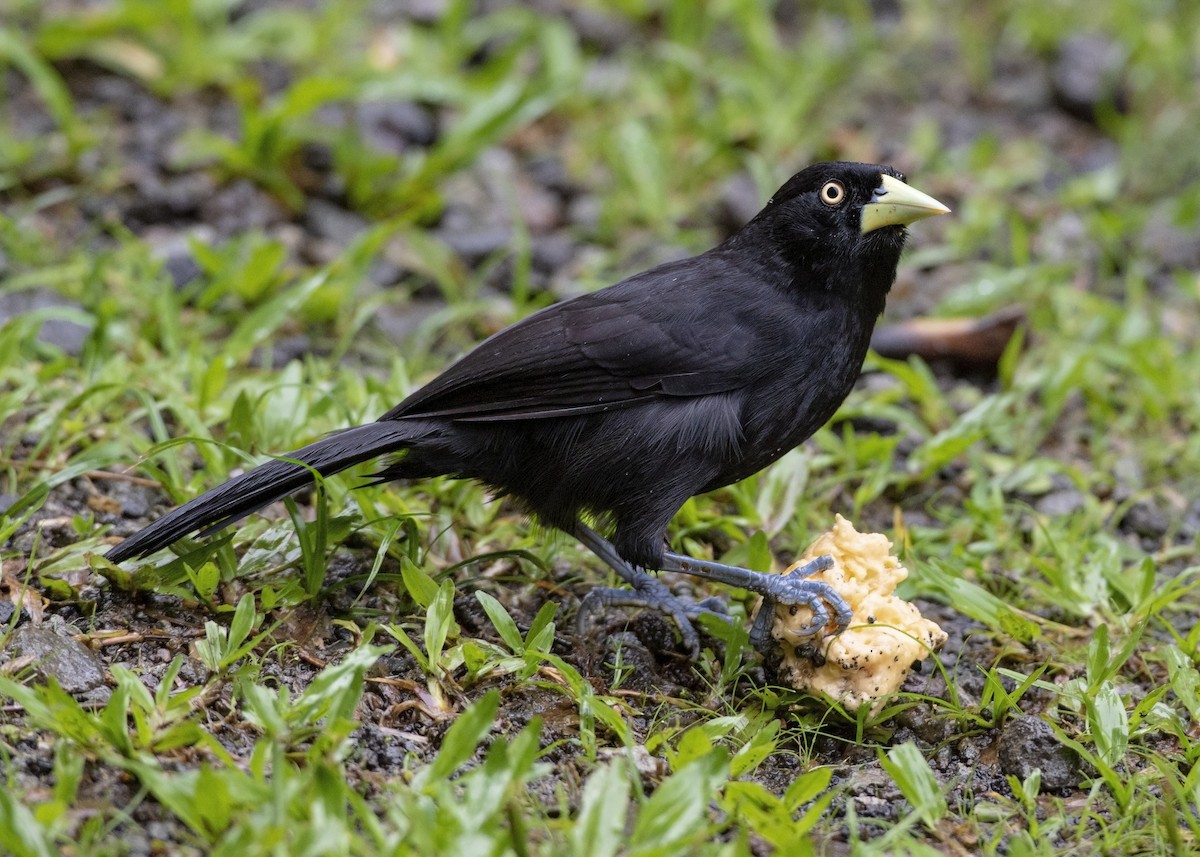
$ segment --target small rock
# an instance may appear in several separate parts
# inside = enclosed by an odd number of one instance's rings
[[[1041,770],[1041,784],[1043,789],[1056,790],[1077,787],[1082,778],[1076,753],[1059,742],[1052,729],[1045,721],[1033,716],[1023,715],[1013,719],[1005,725],[999,739],[998,748],[999,763],[1003,772],[1023,780],[1036,769]]]
[[[403,343],[417,333],[426,321],[444,309],[445,303],[439,299],[414,299],[401,303],[389,301],[380,305],[373,316],[373,321],[376,326],[391,342],[398,344]]]
[[[187,285],[199,278],[203,271],[188,248],[184,247],[181,252],[177,252],[167,256],[164,262],[164,268],[174,285],[177,289]]]
[[[749,174],[743,172],[734,175],[724,183],[720,190],[717,203],[717,221],[723,235],[727,237],[740,229],[760,211],[765,201],[756,184]]]
[[[1200,533],[1200,497],[1191,502],[1182,518],[1181,536],[1184,538],[1193,538]],[[3,500],[0,500],[0,511],[4,508]]]
[[[311,198],[303,215],[306,227],[320,237],[325,238],[344,248],[350,244],[368,229],[369,224],[364,218],[333,203],[319,198]]]
[[[535,233],[545,233],[561,225],[563,218],[563,206],[558,196],[543,186],[527,181],[519,181],[516,185],[516,204],[522,221],[529,230]]]
[[[280,336],[253,352],[249,360],[250,365],[257,367],[270,366],[276,367],[283,366],[312,354],[321,354],[320,350],[314,347],[314,342],[308,335],[301,333],[288,336]]]
[[[511,173],[504,173],[504,166],[494,166],[485,170],[482,166],[474,170],[462,171],[447,178],[442,187],[442,195],[446,202],[439,225],[442,230],[456,232],[493,227],[509,227],[511,220]],[[515,169],[515,160],[510,158],[507,163]]]
[[[953,731],[955,725],[947,718],[938,714],[940,710],[927,703],[923,703],[905,710],[896,716],[896,723],[909,731],[926,746],[935,746],[947,739]],[[894,739],[896,743],[903,743],[898,739]]]
[[[272,98],[278,97],[292,85],[294,76],[289,65],[275,59],[259,56],[250,61],[248,71],[256,80],[265,95]]]
[[[142,224],[153,225],[174,219],[192,218],[215,191],[216,183],[206,172],[193,172],[180,175],[164,175],[158,171],[157,167],[131,162],[124,168],[124,175],[134,195],[125,209],[125,219],[136,227]]]
[[[1072,211],[1064,211],[1046,218],[1042,221],[1035,237],[1037,250],[1040,256],[1055,262],[1079,261],[1095,254],[1094,243],[1089,233],[1087,225],[1079,213]]]
[[[564,197],[573,195],[577,190],[575,183],[571,180],[561,159],[556,154],[544,154],[533,158],[525,164],[525,173],[534,181],[543,187]]]
[[[585,46],[607,53],[614,53],[632,42],[636,42],[640,36],[629,20],[604,11],[600,8],[591,8],[569,2],[559,11],[565,14],[576,33]]]
[[[511,229],[506,226],[490,226],[477,229],[455,230],[440,230],[437,237],[453,250],[468,266],[473,267],[483,262],[494,253],[507,246],[511,238]]]
[[[574,239],[567,233],[560,231],[535,237],[532,242],[532,264],[535,269],[548,274],[552,274],[566,267],[574,258],[577,245]]]
[[[72,694],[84,693],[102,686],[105,680],[105,669],[99,657],[87,647],[70,636],[57,633],[48,626],[25,624],[15,629],[4,651],[7,659],[28,657],[32,659],[32,665],[42,682],[53,677],[63,689]]]
[[[122,517],[135,520],[141,520],[150,515],[153,504],[161,500],[161,493],[144,485],[119,480],[115,480],[107,484],[106,496],[110,498],[119,505],[119,512]]]
[[[180,288],[196,280],[203,274],[203,270],[195,258],[190,243],[194,239],[211,244],[215,237],[212,231],[205,226],[201,225],[187,231],[178,231],[167,228],[152,228],[143,233],[142,238],[152,249],[155,255],[163,260],[163,267],[176,288]]]
[[[1171,207],[1160,205],[1153,210],[1143,229],[1140,242],[1146,253],[1168,268],[1178,268],[1195,269],[1200,268],[1200,232],[1194,226],[1182,227],[1176,224]]]
[[[997,57],[997,66],[988,86],[988,93],[995,103],[1008,109],[1030,113],[1043,110],[1048,106],[1052,99],[1051,85],[1040,68],[1031,63],[1020,61],[1015,58],[1007,62]]]
[[[405,16],[415,23],[431,25],[440,23],[447,13],[447,0],[398,0],[395,4],[398,8],[397,13]]]
[[[299,225],[289,222],[282,222],[269,229],[267,233],[268,238],[281,244],[291,257],[299,256],[310,241],[311,236]]]
[[[1065,489],[1050,492],[1037,500],[1035,507],[1037,512],[1048,517],[1057,517],[1070,514],[1081,508],[1084,503],[1083,493],[1075,489]]]
[[[1126,59],[1125,51],[1117,41],[1098,35],[1075,35],[1065,39],[1060,46],[1059,54],[1051,73],[1051,86],[1055,100],[1064,111],[1084,121],[1094,122],[1099,108],[1111,107],[1123,112],[1129,103],[1122,80]]]
[[[53,290],[41,288],[0,293],[0,326],[14,318],[43,310],[51,312],[57,309],[83,312],[82,306],[76,302],[66,299]],[[54,346],[69,355],[76,356],[80,354],[89,331],[88,327],[75,321],[64,318],[47,317],[43,320],[37,338],[40,342]]]
[[[1139,500],[1132,505],[1121,522],[1122,529],[1133,532],[1144,538],[1157,540],[1162,538],[1170,527],[1171,523],[1170,517],[1159,507],[1149,500]]]
[[[332,172],[336,167],[333,151],[328,144],[316,141],[310,141],[303,144],[299,151],[300,162],[306,170],[323,175]],[[340,127],[341,123],[337,118],[327,121],[318,118],[318,122],[325,126]]]
[[[358,123],[365,142],[380,152],[399,153],[413,146],[428,147],[436,143],[440,135],[439,121],[436,113],[428,108],[412,102],[368,102],[361,105],[358,111]]]
[[[603,206],[598,196],[591,194],[583,194],[574,198],[568,206],[566,214],[567,222],[588,234],[593,234],[599,229],[603,208]]]
[[[250,231],[265,231],[267,227],[289,219],[282,205],[271,196],[247,180],[237,180],[219,190],[201,204],[201,217],[204,222],[211,225],[220,236],[227,237]]]
[[[1130,498],[1133,494],[1142,489],[1146,482],[1144,469],[1141,463],[1133,456],[1121,456],[1114,464],[1111,474],[1114,480],[1112,498],[1118,502],[1122,502]]]
[[[861,766],[852,770],[842,785],[846,794],[853,800],[855,808],[861,815],[873,818],[895,818],[904,804],[902,794],[890,775],[880,766]]]
[[[388,259],[381,256],[375,258],[371,263],[368,269],[367,276],[371,284],[378,287],[390,287],[398,283],[405,275],[405,270]]]
[[[140,117],[141,100],[139,96],[143,91],[132,78],[100,72],[93,67],[92,73],[80,77],[76,84],[80,95],[86,95],[97,100],[119,105],[126,118],[135,119]]]

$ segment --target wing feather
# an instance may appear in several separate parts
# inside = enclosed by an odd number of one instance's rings
[[[721,308],[700,305],[706,299],[715,304],[722,294],[688,278],[696,269],[694,259],[661,266],[604,290],[551,306],[490,337],[446,371],[384,415],[381,419],[446,418],[458,421],[493,421],[552,418],[624,408],[659,397],[692,397],[728,391],[742,385],[760,344],[755,330],[763,327],[741,319],[725,305]],[[705,279],[722,277],[723,268],[719,256],[703,267]],[[722,312],[721,324],[714,324],[714,312]]]

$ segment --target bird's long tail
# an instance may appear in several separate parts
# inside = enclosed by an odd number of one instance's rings
[[[368,459],[407,448],[419,435],[419,429],[412,423],[390,420],[366,424],[338,432],[282,457],[289,460],[272,460],[226,482],[166,514],[107,552],[106,558],[115,563],[131,558],[144,556],[166,547],[187,534],[200,530],[207,534],[233,523],[251,513],[313,482],[313,470],[326,477]],[[303,462],[307,467],[292,462]]]

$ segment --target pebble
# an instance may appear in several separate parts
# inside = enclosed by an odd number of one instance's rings
[[[52,312],[58,309],[83,313],[84,309],[78,302],[65,298],[52,289],[37,287],[36,288],[0,293],[0,327],[17,317],[45,310]],[[91,329],[67,318],[46,317],[42,322],[37,337],[38,341],[58,348],[66,354],[78,357]]]
[[[437,237],[453,250],[466,264],[473,267],[479,265],[499,250],[507,246],[511,240],[511,228],[507,226],[488,226],[476,229],[438,230]]]
[[[1041,785],[1044,790],[1057,790],[1077,787],[1082,779],[1078,757],[1074,751],[1060,743],[1049,724],[1037,717],[1022,715],[1012,719],[1004,727],[998,740],[998,759],[1003,772],[1023,780],[1036,769],[1041,770]]]
[[[1150,500],[1144,499],[1136,502],[1131,506],[1121,522],[1121,528],[1131,531],[1144,538],[1156,540],[1162,538],[1170,527],[1171,521],[1169,515]]]
[[[525,174],[539,186],[565,197],[573,196],[579,189],[570,177],[560,157],[553,153],[537,154],[530,159],[524,164]]]
[[[1038,499],[1035,505],[1036,512],[1049,517],[1056,517],[1068,515],[1082,508],[1084,504],[1084,495],[1076,489],[1065,489],[1050,492]]]
[[[427,148],[436,143],[440,136],[440,123],[437,113],[431,109],[412,102],[397,101],[393,102],[366,102],[358,108],[358,124],[365,143],[382,152],[399,153],[414,146]]]
[[[1195,228],[1182,228],[1176,224],[1174,214],[1174,203],[1159,204],[1153,209],[1142,230],[1139,242],[1147,255],[1157,259],[1165,268],[1179,268],[1193,270],[1200,269],[1200,231]]]
[[[327,239],[344,248],[352,243],[370,227],[368,221],[361,216],[325,199],[311,197],[308,201],[303,217],[304,224],[312,233]]]
[[[64,624],[63,633],[58,633],[48,625],[22,624],[14,630],[3,651],[6,659],[29,657],[33,661],[32,665],[41,682],[53,677],[66,692],[74,694],[84,693],[102,686],[105,680],[105,669],[99,657],[89,648],[73,638],[69,633],[78,631]]]
[[[213,195],[202,202],[200,209],[201,219],[212,227],[221,237],[230,237],[249,231],[264,231],[273,224],[290,219],[284,207],[271,196],[248,180],[239,179],[217,190]]]
[[[402,303],[390,302],[382,303],[376,310],[372,318],[374,324],[390,341],[399,345],[405,342],[418,332],[426,321],[444,309],[446,303],[439,299],[412,299]]]
[[[182,230],[169,227],[153,227],[145,231],[142,237],[155,256],[163,261],[164,269],[177,289],[194,281],[202,275],[203,270],[195,258],[191,246],[193,239],[210,245],[216,239],[213,230],[203,224]]]
[[[1099,35],[1072,35],[1062,42],[1050,76],[1051,88],[1056,103],[1067,113],[1085,121],[1094,122],[1099,109],[1111,106],[1122,112],[1127,107],[1128,97],[1122,81],[1126,60],[1125,52],[1118,41]]]
[[[561,225],[564,217],[564,207],[560,197],[546,188],[527,179],[518,180],[515,188],[517,209],[522,223],[533,233],[545,233]]]
[[[596,195],[586,193],[575,197],[567,207],[566,216],[567,222],[589,235],[596,233],[599,229],[604,206]]]
[[[760,211],[766,201],[749,173],[742,172],[734,175],[725,181],[719,190],[716,215],[718,224],[723,237],[728,237],[742,227]]]
[[[537,236],[533,239],[531,249],[531,260],[535,269],[547,274],[553,274],[568,266],[575,257],[578,246],[572,235],[559,231]]]

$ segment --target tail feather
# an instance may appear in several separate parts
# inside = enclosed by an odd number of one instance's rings
[[[106,558],[114,563],[150,554],[168,546],[189,533],[200,530],[206,535],[233,523],[251,513],[313,482],[312,469],[324,476],[339,472],[355,464],[407,447],[416,437],[415,425],[402,421],[382,421],[342,430],[283,457],[304,463],[307,467],[286,460],[272,460],[226,482],[166,514],[107,552]]]

